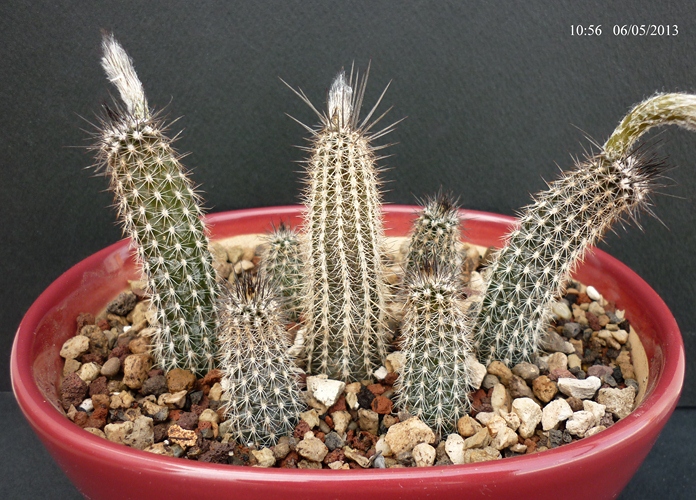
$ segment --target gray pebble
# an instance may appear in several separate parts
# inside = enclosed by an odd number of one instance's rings
[[[604,383],[605,383],[611,387],[617,387],[617,383],[613,376],[610,374],[606,374],[602,376],[601,375],[600,380]]]
[[[117,375],[120,369],[120,361],[118,357],[112,357],[107,360],[102,367],[100,371],[101,375],[103,375],[109,378],[112,378]]]
[[[482,384],[482,388],[488,390],[500,383],[498,377],[492,374],[487,374],[484,378]]]
[[[325,444],[330,451],[332,451],[338,448],[342,448],[345,444],[345,442],[337,433],[332,431],[325,435]]]
[[[639,385],[637,381],[633,379],[625,379],[624,381],[627,387],[630,386],[634,388],[636,393],[636,395],[639,391]]]
[[[583,332],[582,327],[578,323],[572,322],[568,322],[563,325],[563,336],[569,339],[574,338]]]

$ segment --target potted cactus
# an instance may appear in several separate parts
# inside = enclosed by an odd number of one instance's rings
[[[633,414],[601,434],[548,452],[483,464],[426,469],[340,472],[261,470],[195,463],[126,448],[80,431],[56,410],[61,361],[57,354],[82,308],[100,309],[126,282],[139,276],[124,242],[108,248],[69,271],[39,299],[20,326],[12,356],[13,386],[23,411],[53,455],[86,495],[123,496],[123,492],[103,487],[119,483],[125,470],[137,470],[143,481],[138,494],[180,494],[182,487],[195,487],[199,497],[215,497],[230,491],[269,496],[297,483],[300,496],[353,496],[359,491],[396,496],[395,484],[406,484],[414,497],[428,492],[452,497],[490,485],[495,495],[526,494],[553,497],[571,467],[581,466],[597,476],[574,489],[576,494],[619,492],[642,461],[676,403],[683,375],[683,349],[673,317],[653,291],[628,269],[601,252],[589,250],[611,226],[650,208],[650,196],[661,177],[662,164],[634,144],[647,129],[669,123],[692,128],[696,117],[696,95],[660,94],[633,108],[600,151],[561,176],[515,219],[458,210],[454,201],[443,194],[427,202],[412,226],[413,208],[382,207],[375,140],[392,131],[393,125],[374,131],[377,103],[361,121],[359,116],[368,77],[341,71],[329,88],[327,112],[319,112],[301,91],[296,92],[319,115],[319,128],[305,127],[311,135],[306,172],[305,206],[242,212],[203,217],[200,199],[168,136],[162,118],[151,110],[130,59],[112,35],[105,35],[103,66],[121,96],[121,105],[106,106],[95,149],[110,183],[124,232],[130,239],[154,314],[149,353],[125,356],[124,364],[138,361],[163,372],[186,371],[203,376],[216,367],[223,394],[218,413],[225,414],[229,436],[259,452],[254,458],[261,463],[281,436],[292,433],[305,406],[301,377],[286,330],[288,320],[301,323],[306,374],[344,384],[369,379],[381,367],[394,341],[403,354],[403,366],[394,386],[396,406],[443,436],[455,432],[457,422],[470,408],[476,368],[494,361],[508,366],[536,360],[551,319],[552,306],[572,278],[589,280],[630,312],[651,360],[647,397]],[[211,252],[208,222],[218,238],[278,227],[268,238],[259,273],[221,281]],[[398,286],[404,309],[399,339],[391,339],[387,303],[393,298],[385,264],[385,226],[411,238]],[[460,218],[467,218],[467,236],[474,243],[498,247],[481,278],[480,300],[463,303]],[[609,479],[600,472],[621,452],[629,455]],[[552,487],[545,493],[518,477],[534,477]],[[618,297],[619,285],[635,287],[632,298]],[[89,453],[89,461],[74,462],[89,449],[104,453]],[[64,442],[64,435],[75,436],[77,441]],[[305,435],[301,441],[321,440]]]

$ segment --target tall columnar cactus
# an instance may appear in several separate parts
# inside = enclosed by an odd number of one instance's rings
[[[471,375],[467,359],[473,355],[471,331],[462,308],[458,274],[454,268],[425,268],[409,272],[405,284],[406,300],[401,328],[401,350],[405,356],[405,364],[396,383],[397,405],[418,417],[442,435],[454,432],[457,420],[467,412],[470,406],[467,395],[471,388]]]
[[[219,310],[221,326],[219,331],[220,353],[220,369],[223,374],[222,384],[225,391],[224,399],[228,399],[225,409],[233,433],[240,442],[272,447],[279,437],[292,432],[299,413],[303,408],[297,369],[288,352],[290,346],[287,338],[279,293],[274,281],[270,281],[261,272],[255,277],[245,273],[232,284],[230,291],[225,291]]]
[[[683,94],[664,94],[652,97],[633,108],[617,128],[598,154],[590,157],[549,185],[549,189],[536,195],[533,203],[524,209],[518,218],[518,226],[508,235],[507,244],[494,257],[486,278],[486,291],[474,324],[479,360],[485,363],[495,359],[511,364],[529,360],[539,349],[539,342],[546,331],[550,317],[550,304],[558,298],[572,271],[590,246],[598,242],[613,224],[629,219],[635,221],[641,209],[650,211],[652,194],[664,170],[663,164],[645,151],[634,148],[637,139],[651,127],[674,124],[692,129],[696,128],[696,96]]]
[[[294,321],[298,321],[301,305],[304,261],[302,257],[300,235],[295,229],[288,227],[282,221],[267,238],[267,247],[262,262],[262,269],[269,278],[275,280],[286,301],[285,308],[288,312],[289,318]]]
[[[172,147],[161,118],[151,112],[130,58],[112,35],[104,35],[102,65],[109,79],[117,88],[125,106],[106,107],[106,116],[102,119],[97,148],[100,163],[109,177],[124,234],[131,238],[147,281],[148,291],[156,308],[159,327],[153,341],[153,354],[161,367],[167,370],[179,367],[202,373],[211,368],[214,360],[216,319],[215,304],[217,293],[215,272],[212,267],[205,226],[201,219],[202,212],[192,183],[180,162],[180,157]]]
[[[451,195],[440,192],[436,196],[426,199],[412,229],[406,267],[407,271],[422,268],[427,265],[434,265],[441,267],[459,268],[462,262],[458,247],[461,236],[461,223],[457,203]]]
[[[377,159],[371,141],[390,131],[391,126],[378,132],[369,133],[375,122],[368,123],[376,107],[359,123],[359,114],[368,74],[361,79],[355,91],[352,73],[349,79],[342,70],[332,84],[328,96],[328,114],[322,114],[315,110],[322,122],[318,131],[306,127],[312,134],[310,157],[307,161],[305,198],[306,210],[303,230],[307,240],[306,286],[303,303],[303,315],[307,328],[307,356],[309,372],[343,380],[368,378],[381,363],[385,355],[385,327],[384,318],[386,289],[385,274],[382,261],[383,229],[378,173],[375,163]],[[298,93],[306,102],[311,105],[303,93]]]

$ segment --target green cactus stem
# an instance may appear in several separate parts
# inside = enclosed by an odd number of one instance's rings
[[[299,232],[287,226],[282,222],[268,235],[266,243],[267,247],[262,262],[262,269],[269,278],[275,280],[285,300],[285,308],[291,321],[298,321],[301,307],[304,259],[302,257],[302,246]]]
[[[461,265],[462,261],[458,246],[461,238],[461,224],[457,202],[451,195],[440,192],[435,196],[425,200],[411,231],[409,249],[406,261],[406,271],[422,268],[426,265],[435,265],[441,268],[447,268],[458,269]]]
[[[367,74],[355,85],[352,70],[349,79],[342,70],[329,88],[328,112],[324,115],[312,107],[322,121],[317,131],[305,126],[312,134],[306,170],[306,190],[304,194],[306,209],[303,229],[307,242],[305,277],[307,281],[303,302],[303,317],[307,328],[306,347],[309,372],[316,374],[326,374],[331,378],[348,381],[369,378],[385,357],[385,299],[387,292],[382,256],[384,238],[376,150],[371,142],[389,132],[394,124],[378,132],[369,132],[377,121],[369,122],[377,104],[363,121],[359,123],[359,114],[367,80]],[[303,92],[297,92],[304,101],[311,105]]]
[[[103,40],[103,66],[109,79],[117,88],[125,106],[105,107],[106,115],[102,120],[97,149],[99,162],[110,179],[110,188],[114,195],[119,218],[125,235],[131,239],[147,282],[148,292],[156,309],[159,326],[153,340],[153,354],[158,364],[166,370],[182,368],[201,373],[211,369],[214,363],[216,318],[215,303],[217,295],[216,277],[208,247],[209,243],[198,196],[168,137],[162,119],[150,111],[142,87],[128,55],[112,35],[106,34]]]
[[[260,273],[256,276],[246,273],[235,279],[229,291],[225,291],[219,309],[221,325],[219,331],[220,353],[219,366],[223,375],[222,384],[225,391],[223,399],[228,401],[224,411],[231,422],[231,431],[238,441],[245,444],[252,443],[258,446],[274,446],[279,437],[291,433],[303,406],[298,377],[299,372],[288,352],[290,347],[287,337],[281,299],[276,284]]]
[[[462,307],[458,272],[451,268],[430,268],[426,265],[422,268],[408,273],[404,286],[406,295],[405,314],[402,322],[400,347],[405,357],[405,365],[396,383],[397,405],[422,420],[442,436],[456,431],[456,421],[470,409],[468,393],[471,389],[471,376],[467,361],[474,351],[466,316]]]
[[[659,185],[665,165],[644,149],[633,147],[639,137],[652,127],[673,124],[692,129],[696,127],[696,96],[683,94],[664,94],[655,96],[636,106],[623,120],[599,153],[588,158],[550,184],[549,189],[536,195],[532,204],[523,209],[518,218],[518,226],[508,235],[506,245],[494,257],[486,276],[486,292],[473,324],[479,359],[484,364],[496,359],[511,365],[528,360],[540,349],[539,344],[547,329],[551,315],[550,306],[560,295],[571,274],[589,247],[597,243],[614,224],[629,220],[635,222],[641,210],[651,213],[651,195]]]

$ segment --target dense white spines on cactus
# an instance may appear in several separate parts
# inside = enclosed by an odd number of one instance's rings
[[[328,114],[320,113],[312,106],[322,122],[318,131],[306,127],[312,134],[309,158],[306,163],[305,219],[303,229],[307,241],[305,275],[306,283],[303,302],[303,317],[307,327],[307,359],[309,372],[343,380],[369,378],[385,357],[385,299],[387,292],[382,256],[384,237],[378,174],[375,164],[377,159],[371,141],[389,132],[393,125],[378,132],[367,133],[376,122],[367,123],[377,105],[360,124],[358,118],[368,74],[358,82],[341,71],[334,81],[329,92]],[[298,92],[305,102],[312,105],[303,93]]]
[[[105,107],[106,115],[102,121],[97,148],[99,160],[110,180],[110,189],[114,192],[118,213],[124,232],[133,241],[139,262],[146,277],[149,293],[157,311],[159,326],[153,340],[153,355],[160,366],[167,370],[178,367],[202,373],[213,367],[216,321],[215,304],[217,285],[198,196],[168,137],[162,120],[149,111],[142,88],[128,56],[112,35],[105,35],[103,43],[104,53],[102,64],[110,80],[115,83],[125,103],[126,109]]]
[[[282,223],[267,236],[266,249],[262,262],[262,269],[268,277],[275,281],[285,299],[285,307],[291,320],[297,321],[301,308],[301,300],[304,260],[302,256],[302,245],[300,239],[300,235],[295,229],[288,227]]]
[[[418,217],[414,222],[410,237],[409,251],[406,259],[407,270],[422,268],[427,265],[435,265],[441,268],[447,268],[458,269],[461,265],[462,259],[458,248],[461,236],[461,223],[457,203],[451,195],[440,192],[435,196],[424,201],[422,210],[418,212]]]
[[[563,173],[560,179],[550,184],[548,190],[535,196],[534,202],[523,210],[518,219],[518,225],[508,236],[506,245],[494,256],[486,275],[486,290],[474,324],[479,359],[485,364],[496,358],[510,365],[529,360],[539,350],[539,343],[548,326],[551,303],[559,297],[570,275],[589,247],[597,243],[611,226],[626,219],[635,221],[640,211],[650,211],[650,198],[664,170],[663,164],[651,155],[633,147],[639,137],[651,127],[672,124],[693,128],[696,124],[696,96],[680,94],[657,95],[636,106],[621,123],[599,154],[588,158],[573,170]]]
[[[397,405],[423,421],[442,435],[454,432],[457,420],[467,412],[470,406],[467,393],[471,390],[471,375],[467,359],[473,354],[471,331],[461,304],[458,273],[453,268],[425,268],[407,273],[404,289],[406,298],[402,323],[400,348],[405,356],[405,364],[396,383]]]
[[[223,375],[222,384],[225,391],[224,399],[228,400],[225,411],[231,423],[232,432],[238,441],[263,446],[273,446],[279,437],[291,433],[303,406],[298,379],[298,370],[289,354],[289,345],[280,298],[274,282],[269,280],[261,272],[255,277],[245,273],[236,279],[229,291],[225,291],[219,307],[220,320],[219,341],[220,345],[219,367]]]

